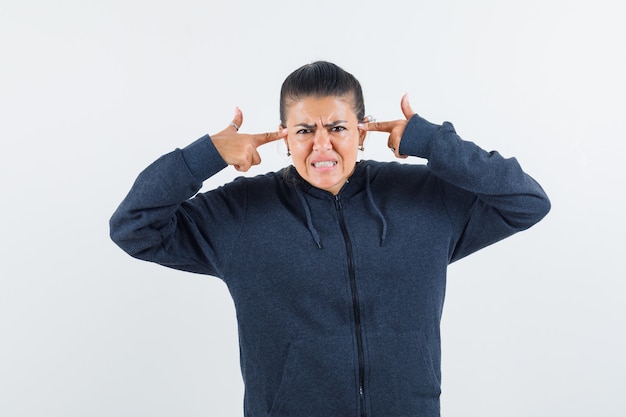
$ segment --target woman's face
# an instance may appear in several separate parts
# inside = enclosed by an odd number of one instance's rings
[[[288,134],[285,140],[290,151],[294,166],[301,177],[314,186],[336,195],[351,175],[355,167],[358,151],[358,146],[362,144],[366,133],[358,129],[358,120],[353,108],[352,100],[346,97],[336,96],[321,97],[311,96],[290,103],[286,110],[286,118],[285,122]]]

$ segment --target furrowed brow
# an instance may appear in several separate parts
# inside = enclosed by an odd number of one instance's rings
[[[341,120],[337,120],[339,121],[334,121],[330,123],[324,125],[324,127],[334,127],[338,125],[347,123],[347,121]]]
[[[338,120],[330,123],[324,124],[323,127],[334,127],[338,125],[347,123],[347,121],[343,120]],[[302,127],[308,129],[312,129],[316,127],[316,126],[317,125],[313,124],[300,123],[295,125],[297,127]]]

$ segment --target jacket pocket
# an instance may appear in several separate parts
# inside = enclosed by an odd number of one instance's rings
[[[369,371],[367,377],[366,388],[369,392],[370,403],[373,416],[397,417],[410,416],[439,416],[439,409],[440,383],[437,377],[438,372],[435,368],[433,358],[424,335],[420,332],[409,332],[407,333],[388,333],[378,334],[367,338]]]
[[[285,416],[294,417],[307,417],[316,416],[333,417],[354,416],[358,406],[356,363],[352,338],[348,337],[333,337],[331,338],[298,340],[290,345],[279,389],[276,394],[269,415],[273,417]]]

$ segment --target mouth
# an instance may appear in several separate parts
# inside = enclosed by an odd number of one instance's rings
[[[312,166],[316,168],[331,168],[337,165],[337,161],[318,161],[313,163],[312,162]]]

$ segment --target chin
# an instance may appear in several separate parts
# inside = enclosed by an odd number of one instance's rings
[[[326,181],[322,182],[319,181],[315,182],[310,183],[317,188],[327,191],[333,194],[337,194],[334,190],[337,186],[338,182],[332,181]]]

